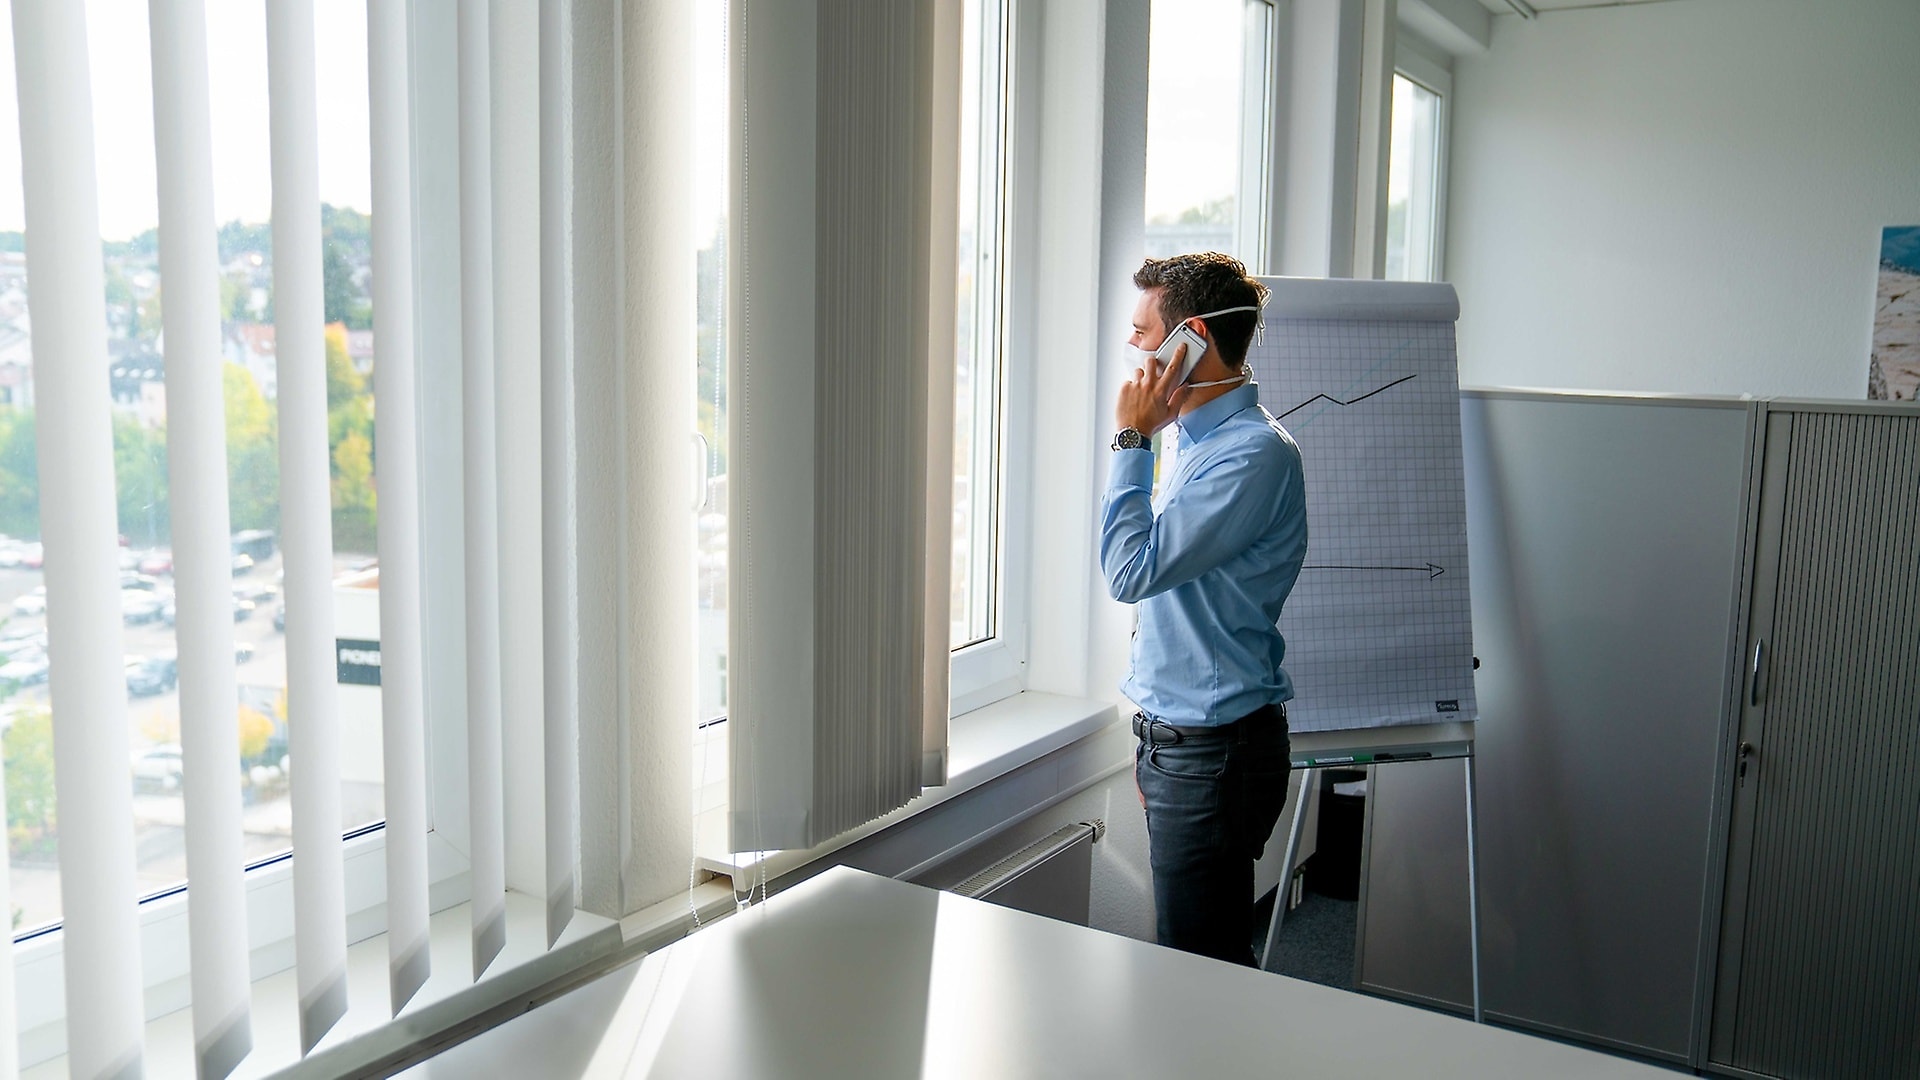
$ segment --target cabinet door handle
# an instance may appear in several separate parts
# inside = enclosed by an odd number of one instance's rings
[[[1759,706],[1765,691],[1765,653],[1766,645],[1763,638],[1756,643],[1751,672],[1750,695],[1750,705]]]

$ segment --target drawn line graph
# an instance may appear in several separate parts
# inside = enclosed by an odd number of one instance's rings
[[[1426,574],[1430,581],[1445,573],[1445,568],[1427,561],[1423,566],[1382,566],[1344,565],[1304,565],[1303,570],[1349,571],[1350,572],[1414,572]]]
[[[1328,410],[1341,403],[1338,397],[1350,394],[1372,377],[1380,369],[1397,358],[1413,345],[1414,341],[1410,339],[1401,343],[1370,366],[1339,392],[1339,396],[1316,395],[1328,402],[1310,414],[1298,424],[1293,426],[1292,430],[1299,431],[1310,425]],[[1313,403],[1315,399],[1310,399],[1282,415],[1289,415],[1301,408]]]
[[[1325,393],[1318,394],[1281,414],[1277,419],[1282,419],[1318,401],[1326,401],[1339,406],[1351,406],[1417,377],[1417,374],[1409,374],[1359,396],[1344,400]]]

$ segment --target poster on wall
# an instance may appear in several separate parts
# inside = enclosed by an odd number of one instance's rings
[[[1920,226],[1888,227],[1883,230],[1868,385],[1868,398],[1877,400],[1920,401]]]

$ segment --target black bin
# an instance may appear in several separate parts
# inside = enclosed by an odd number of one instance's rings
[[[1366,771],[1355,769],[1323,770],[1321,778],[1319,815],[1315,853],[1306,865],[1306,887],[1321,895],[1345,901],[1357,901],[1359,893],[1363,830],[1365,817],[1365,795],[1336,794],[1334,784],[1366,780]]]

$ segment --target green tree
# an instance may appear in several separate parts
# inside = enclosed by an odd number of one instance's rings
[[[230,322],[240,322],[251,321],[251,285],[243,275],[228,275],[222,277],[220,283],[220,303],[223,320]]]
[[[266,402],[250,372],[237,364],[227,363],[223,372],[229,476],[230,519],[234,530],[261,529],[277,530],[279,519],[279,474],[277,444],[277,414]]]
[[[323,203],[321,209],[323,249],[323,300],[326,321],[342,323],[351,329],[368,329],[371,325],[371,303],[354,279],[354,266],[367,264],[371,255],[370,218],[351,208],[335,207]]]
[[[21,711],[0,739],[4,757],[5,807],[8,823],[9,850],[13,859],[50,854],[57,837],[52,717],[50,712],[43,708]]]
[[[158,339],[163,328],[163,313],[161,288],[156,287],[153,293],[134,305],[131,335],[137,339],[153,342]]]
[[[12,407],[0,407],[0,532],[17,537],[39,537],[39,505],[35,414],[31,410]]]
[[[332,480],[334,539],[336,547],[344,551],[371,552],[375,546],[376,498],[373,477],[373,402],[364,377],[354,367],[347,350],[346,327],[336,324],[326,327],[325,352],[328,394],[330,445],[332,449]]]
[[[329,323],[347,323],[357,305],[358,295],[354,285],[352,268],[340,246],[326,242],[323,246],[323,300],[325,320]]]
[[[217,235],[218,254],[221,261],[226,262],[242,254],[257,254],[270,261],[272,255],[271,226],[265,223],[249,225],[236,220],[219,227]]]
[[[168,497],[165,429],[148,428],[130,417],[116,416],[112,425],[119,531],[141,547],[165,546],[171,533]]]
[[[373,482],[372,444],[364,434],[356,431],[348,434],[335,448],[333,454],[332,507],[333,535],[336,548],[345,551],[370,553],[377,549],[377,496]]]

